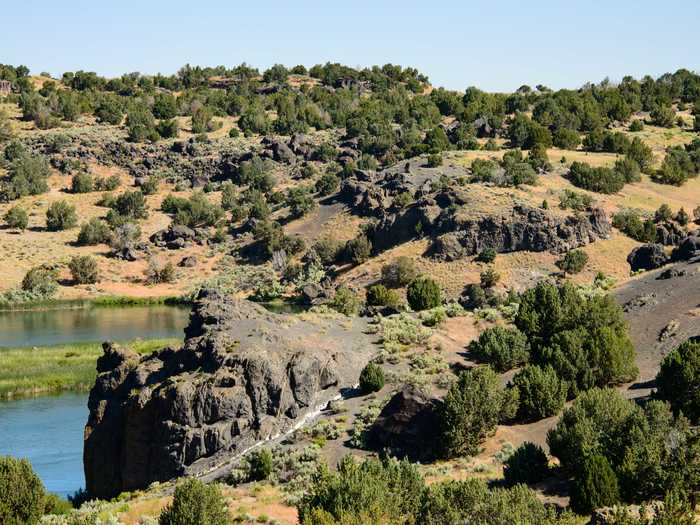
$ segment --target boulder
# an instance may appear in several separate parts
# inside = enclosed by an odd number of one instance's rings
[[[697,233],[685,237],[676,248],[672,251],[672,259],[675,261],[680,261],[689,260],[700,254],[700,237]]]
[[[437,411],[439,401],[430,397],[416,386],[412,385],[404,385],[404,387],[390,399],[368,431],[368,445],[375,450],[387,450],[393,455],[400,457],[406,457],[414,461],[426,461],[436,457],[437,451],[436,430],[439,426]]]
[[[210,471],[235,458],[257,442],[292,431],[304,416],[320,409],[346,389],[351,389],[375,350],[359,323],[343,324],[332,316],[319,316],[310,321],[272,313],[251,302],[232,298],[215,291],[202,290],[193,307],[182,348],[166,348],[145,357],[107,343],[97,364],[98,374],[88,400],[89,415],[84,434],[84,466],[87,492],[93,498],[110,499],[122,492],[146,488],[151,483]]]
[[[159,231],[153,234],[149,239],[157,246],[162,247],[166,247],[170,249],[180,249],[186,247],[189,241],[194,241],[197,236],[197,232],[189,227],[182,225],[172,224],[167,228]]]
[[[196,256],[187,256],[182,258],[178,264],[178,266],[182,267],[191,268],[196,266],[198,262]]]
[[[669,258],[666,254],[662,245],[654,243],[652,244],[644,244],[632,250],[628,256],[627,259],[632,271],[645,270],[651,270],[663,266],[669,262]]]
[[[270,147],[272,154],[273,159],[276,161],[288,164],[294,164],[296,161],[296,156],[294,152],[284,142],[280,141],[273,141]]]

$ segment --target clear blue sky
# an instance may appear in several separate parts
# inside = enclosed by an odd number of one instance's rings
[[[577,87],[587,81],[618,80],[626,74],[654,76],[683,67],[700,71],[700,3],[696,0],[517,1],[373,0],[280,1],[190,0],[19,0],[3,2],[0,12],[0,63],[25,64],[35,73],[46,71],[55,74],[84,68],[110,77],[133,71],[171,74],[184,64],[233,66],[244,61],[263,69],[274,63],[311,65],[331,61],[356,66],[390,63],[414,66],[427,74],[435,85],[462,90],[472,84],[487,90],[512,91],[522,84],[544,84],[554,88]]]

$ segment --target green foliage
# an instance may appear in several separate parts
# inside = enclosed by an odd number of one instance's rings
[[[367,394],[380,391],[384,386],[385,380],[384,373],[381,367],[377,364],[370,362],[363,369],[360,375],[359,382],[361,393]]]
[[[594,509],[615,505],[620,498],[617,478],[607,459],[601,455],[593,454],[585,458],[575,478],[571,492],[570,504],[572,509],[580,514],[590,514]]]
[[[682,413],[696,424],[700,421],[700,342],[691,339],[684,342],[667,355],[663,360],[659,371],[656,377],[656,383],[657,389],[656,394],[658,398],[669,402],[675,413]]]
[[[629,131],[632,132],[636,132],[643,131],[644,127],[644,124],[642,120],[636,119],[631,122],[629,126]]]
[[[73,227],[77,224],[77,215],[74,206],[64,200],[52,202],[47,210],[46,215],[46,226],[49,231],[59,231],[69,229]]]
[[[43,265],[31,268],[25,275],[21,283],[22,290],[29,292],[39,297],[48,298],[55,294],[57,290],[57,272],[52,268]]]
[[[675,111],[671,107],[667,106],[657,105],[651,110],[650,115],[651,123],[657,126],[664,127],[668,128],[673,127],[675,120]]]
[[[696,177],[698,173],[698,167],[685,149],[681,147],[671,147],[666,150],[666,155],[659,170],[652,174],[652,180],[659,183],[680,186],[690,178]]]
[[[398,293],[394,290],[386,288],[383,284],[375,284],[368,287],[366,294],[366,303],[370,306],[382,306],[394,308],[399,308],[401,301],[401,299]]]
[[[37,195],[48,191],[49,163],[44,155],[34,155],[29,153],[20,145],[14,147],[12,142],[5,148],[5,156],[10,162],[7,179],[0,183],[0,200],[12,200],[29,195]]]
[[[7,456],[0,456],[0,523],[8,525],[34,525],[38,523],[44,512],[45,508],[46,496],[42,482],[34,472],[30,463],[25,459],[18,459]]]
[[[73,279],[76,284],[95,284],[99,279],[99,271],[96,260],[92,256],[86,255],[84,256],[75,256],[70,260],[68,265]]]
[[[350,316],[357,315],[362,305],[361,301],[357,294],[356,294],[347,287],[342,286],[337,289],[334,297],[329,303],[329,307],[345,315]]]
[[[177,103],[175,98],[173,95],[166,93],[159,93],[155,95],[152,111],[155,118],[163,120],[172,119],[177,116]]]
[[[436,281],[428,277],[423,276],[415,278],[408,286],[407,291],[407,300],[409,304],[414,311],[419,311],[434,308],[440,305],[442,301],[442,291]]]
[[[557,266],[564,271],[571,274],[576,274],[581,272],[588,262],[589,258],[587,253],[580,249],[575,249],[566,253],[564,257],[556,262]]]
[[[93,191],[94,187],[94,182],[92,177],[89,173],[85,172],[79,172],[72,177],[71,184],[71,192],[76,194],[83,193],[88,193]]]
[[[549,366],[543,368],[536,365],[528,365],[515,375],[512,382],[512,387],[518,390],[519,397],[518,418],[527,421],[535,421],[555,415],[563,408],[567,396],[568,388],[565,382],[560,379],[554,369]]]
[[[251,104],[245,110],[238,121],[238,126],[246,135],[258,133],[259,134],[264,134],[268,133],[271,127],[271,123],[263,108],[255,104]]]
[[[124,219],[133,220],[144,219],[148,217],[148,214],[146,202],[144,194],[139,190],[135,190],[133,191],[127,191],[119,195],[110,206],[118,216]]]
[[[111,229],[107,223],[101,219],[93,216],[88,222],[82,224],[77,240],[77,243],[82,246],[90,246],[104,243],[108,243],[111,237]]]
[[[604,167],[591,167],[590,165],[577,161],[572,163],[568,175],[568,177],[572,184],[587,190],[607,194],[611,194],[619,192],[623,187],[625,183],[624,176],[612,169]]]
[[[368,238],[364,235],[360,235],[354,239],[349,240],[346,244],[345,249],[346,257],[354,264],[360,264],[368,260],[371,254],[372,246]]]
[[[516,328],[506,328],[498,326],[486,329],[482,332],[477,340],[473,340],[468,346],[469,353],[480,361],[488,363],[497,371],[504,372],[527,363],[529,359],[529,345],[525,336]]]
[[[442,155],[438,154],[440,153],[436,153],[434,154],[430,154],[427,159],[427,166],[433,168],[441,166],[443,162]]]
[[[290,209],[290,213],[292,217],[297,218],[302,217],[315,208],[316,204],[315,200],[313,198],[310,188],[301,186],[297,186],[288,190],[286,198],[286,204]]]
[[[159,525],[229,525],[231,518],[226,503],[218,487],[214,485],[207,485],[194,478],[190,478],[176,485],[173,502],[164,508],[159,517]]]
[[[215,225],[224,216],[224,210],[216,204],[210,202],[202,192],[195,192],[187,199],[176,201],[172,204],[176,209],[174,220],[175,223],[187,226],[191,228],[210,227]],[[168,208],[171,209],[171,204],[168,204]]]
[[[445,457],[469,456],[477,454],[481,443],[494,432],[498,423],[506,421],[514,417],[517,407],[517,393],[512,390],[504,390],[497,374],[488,366],[469,369],[461,373],[457,381],[453,383],[445,397],[439,411],[443,447]]]
[[[497,254],[494,248],[485,248],[480,252],[476,258],[477,261],[489,264],[495,261]]]
[[[643,221],[639,213],[632,210],[625,210],[615,214],[612,221],[612,225],[617,228],[630,237],[640,242],[655,242],[656,238],[656,225],[653,219],[649,218]]]
[[[153,257],[149,259],[147,270],[145,270],[146,283],[150,285],[164,283],[172,283],[175,279],[175,269],[173,264],[169,261],[164,263]]]
[[[642,172],[646,173],[650,170],[654,157],[651,148],[642,141],[639,137],[635,137],[630,144],[629,148],[626,155],[629,158],[635,161],[639,165]]]
[[[548,459],[545,453],[541,447],[530,442],[523,442],[504,463],[503,471],[505,482],[510,486],[522,483],[527,484],[537,483],[546,478],[549,472]]]
[[[16,229],[25,230],[28,225],[28,215],[25,209],[18,206],[13,206],[7,211],[3,217],[8,227]]]
[[[381,270],[382,282],[388,287],[396,288],[406,286],[418,276],[418,271],[413,260],[406,256],[401,256],[394,259],[390,262],[384,265]]]
[[[335,193],[338,189],[340,184],[340,180],[337,176],[332,173],[324,173],[315,184],[315,188],[318,193],[322,196],[326,196]]]
[[[538,170],[543,172],[550,171],[552,168],[545,146],[539,143],[532,146],[527,158],[527,162],[534,170]]]
[[[247,458],[249,477],[250,481],[261,481],[269,479],[272,472],[273,462],[273,457],[271,451],[267,448],[261,448],[252,452]]]
[[[637,162],[626,155],[625,157],[618,159],[615,163],[613,170],[621,175],[627,183],[637,182],[641,181],[641,171]]]
[[[567,128],[559,128],[553,135],[553,145],[561,149],[574,150],[577,148],[581,141],[579,134],[577,131]]]
[[[527,337],[530,343],[533,363],[544,366],[550,364],[562,380],[568,383],[571,394],[597,386],[622,383],[634,379],[638,372],[634,364],[634,349],[628,335],[627,327],[620,308],[611,296],[584,297],[569,283],[559,286],[541,281],[537,286],[522,294],[515,324]]]
[[[168,120],[163,120],[158,123],[156,127],[156,131],[158,135],[162,138],[177,138],[179,131],[179,126],[178,121],[174,119]]]
[[[482,288],[486,289],[493,288],[500,280],[501,276],[493,267],[489,267],[480,273],[480,283]]]
[[[127,117],[126,124],[128,135],[128,139],[133,142],[137,142],[154,141],[158,140],[159,136],[156,130],[155,120],[149,108],[143,105],[135,104],[127,111]]]
[[[572,190],[564,189],[559,197],[559,207],[562,209],[572,209],[576,211],[584,211],[590,209],[594,204],[594,200],[590,195]]]

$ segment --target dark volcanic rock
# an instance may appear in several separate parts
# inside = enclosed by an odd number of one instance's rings
[[[666,221],[656,225],[656,242],[668,246],[672,246],[677,245],[687,236],[687,232],[679,225],[675,222],[671,221]]]
[[[436,435],[439,423],[437,414],[438,400],[430,398],[417,387],[410,385],[405,385],[402,390],[395,394],[381,412],[369,430],[368,437],[368,443],[374,450],[387,450],[397,457],[406,457],[415,461],[422,461],[433,459],[437,453],[436,446]]]
[[[191,255],[193,256],[187,256],[182,258],[178,264],[178,266],[183,267],[191,268],[196,266],[198,261],[197,260],[196,256]]]
[[[328,403],[341,389],[355,384],[362,368],[371,356],[372,348],[360,326],[345,327],[332,318],[324,317],[309,322],[274,314],[250,302],[223,297],[218,292],[202,291],[192,311],[184,345],[178,349],[167,348],[145,357],[105,344],[105,354],[98,361],[98,376],[89,398],[89,418],[85,429],[84,462],[87,490],[91,496],[106,499],[125,491],[143,488],[154,482],[207,471],[239,453],[258,441],[291,430],[301,417]]]
[[[662,244],[645,244],[632,250],[628,256],[627,261],[630,265],[632,271],[645,270],[650,270],[658,268],[668,263],[669,259],[664,250]]]
[[[675,261],[689,260],[691,259],[700,253],[700,235],[694,234],[688,236],[682,240],[678,247],[675,248],[672,253],[672,259]]]
[[[153,234],[150,239],[156,246],[162,247],[166,247],[170,249],[177,249],[184,248],[188,242],[192,241],[196,238],[197,232],[190,228],[183,225],[171,224],[165,229],[159,231]]]

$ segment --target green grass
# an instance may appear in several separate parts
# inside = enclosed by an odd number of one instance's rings
[[[102,353],[101,343],[73,343],[44,347],[0,348],[0,399],[4,399],[65,391],[85,391],[91,389],[96,376],[96,360]],[[155,340],[140,340],[121,344],[141,354],[147,354],[157,349],[170,345],[180,345],[182,339],[157,339]]]
[[[187,305],[192,303],[191,299],[186,296],[133,297],[125,296],[100,296],[93,299],[79,299],[75,300],[55,299],[48,299],[10,303],[0,301],[0,311],[23,311],[65,309],[76,309],[94,307],[115,307],[138,306],[177,305]]]

